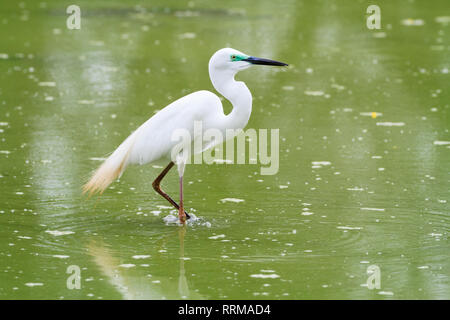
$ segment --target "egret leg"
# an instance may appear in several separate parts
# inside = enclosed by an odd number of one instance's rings
[[[159,175],[153,182],[152,185],[155,191],[157,192],[173,205],[178,211],[180,207],[167,193],[166,193],[162,190],[160,184],[162,180],[174,165],[174,162],[171,161],[168,165]],[[184,212],[186,220],[187,219],[191,218],[190,217],[186,212]]]
[[[183,201],[183,176],[180,176],[180,200],[179,211],[179,215],[180,223],[184,224],[186,220],[187,217],[184,210]]]

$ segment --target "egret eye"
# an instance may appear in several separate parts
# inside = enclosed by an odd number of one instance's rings
[[[232,60],[235,60],[236,58],[235,54],[234,56],[233,54],[231,57]]]

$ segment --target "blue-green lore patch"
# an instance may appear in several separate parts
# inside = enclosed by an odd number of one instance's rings
[[[240,61],[248,58],[249,56],[242,54],[232,54],[230,57],[231,61]]]

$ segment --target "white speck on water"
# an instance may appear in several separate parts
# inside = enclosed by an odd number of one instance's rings
[[[415,19],[409,18],[401,21],[402,25],[409,26],[421,26],[425,24],[424,20],[420,19]]]
[[[70,257],[71,256],[65,255],[52,255],[52,257],[62,259],[66,259]]]
[[[345,89],[345,86],[340,85],[336,84],[332,84],[331,87],[337,89],[339,91],[341,91]]]
[[[450,16],[438,16],[440,17],[435,17],[435,21],[438,23],[441,23],[446,25],[450,23]]]
[[[433,237],[437,237],[437,238],[442,236],[442,234],[440,233],[430,233],[429,235]]]
[[[108,158],[100,157],[92,157],[90,158],[89,159],[89,160],[96,161],[104,161]]]
[[[293,86],[283,86],[282,89],[286,91],[291,91],[295,89]]]
[[[221,235],[211,236],[207,238],[212,239],[215,240],[213,239],[225,238],[225,235],[223,234],[219,234]]]
[[[188,257],[180,257],[180,260],[188,261],[192,259]]]
[[[352,187],[354,188],[347,188],[348,191],[364,191],[364,189],[362,188],[356,187]]]
[[[156,206],[160,209],[173,209],[173,207],[172,206],[162,205],[158,205]]]
[[[373,35],[374,38],[384,38],[386,37],[386,33],[384,32],[374,32]]]
[[[285,189],[289,187],[286,185],[279,185],[280,190],[281,189]]]
[[[433,144],[436,145],[450,145],[450,141],[434,141]]]
[[[133,255],[132,258],[135,259],[146,259],[152,256],[150,255]]]
[[[95,100],[78,100],[78,103],[81,104],[86,105],[90,105],[95,103]]]
[[[55,98],[51,96],[47,96],[46,98],[45,96],[45,101],[53,101],[54,99]]]
[[[419,269],[429,269],[429,266],[425,265],[423,266],[416,267]]]
[[[5,53],[0,53],[0,59],[8,59],[9,57],[9,55]]]
[[[32,237],[26,236],[18,236],[18,238],[22,239],[26,239],[27,240],[32,239]]]
[[[381,116],[384,114],[380,112],[361,112],[360,115],[362,116],[366,116],[373,117],[375,115],[377,117]]]
[[[70,231],[66,231],[50,230],[46,230],[45,232],[50,234],[54,236],[61,236],[66,235],[73,234],[76,232]]]
[[[316,167],[316,168],[320,168],[322,166],[327,166],[331,165],[331,162],[329,161],[312,161],[312,165]]]
[[[378,294],[380,295],[393,296],[394,294],[393,292],[387,291],[379,291]]]
[[[39,82],[38,85],[41,86],[50,87],[54,87],[57,85],[55,84],[57,83],[53,82],[47,81],[49,82]]]
[[[231,202],[238,203],[243,202],[246,200],[235,198],[226,198],[219,200],[223,203],[227,202]]]
[[[43,286],[43,283],[33,283],[29,282],[31,283],[25,283],[26,286],[31,287],[39,286]]]
[[[0,122],[0,126],[8,126],[9,123],[7,122]]]
[[[403,122],[377,122],[376,125],[379,126],[403,126],[406,124]]]
[[[253,274],[249,276],[253,278],[270,279],[275,279],[280,277],[279,275],[275,274]]]
[[[213,163],[222,164],[233,164],[233,160],[227,159],[215,159],[214,158]]]
[[[360,209],[360,210],[369,211],[378,211],[383,212],[386,210],[383,208],[375,208],[363,207],[361,208]]]
[[[359,230],[363,229],[362,227],[358,227],[342,226],[338,226],[337,229],[346,230]]]
[[[17,192],[14,194],[19,195],[23,195],[25,193],[21,192]]]
[[[0,150],[0,154],[10,154],[11,152],[12,151],[4,150]]]
[[[137,266],[134,264],[122,264],[120,265],[119,266],[119,267],[126,268],[131,268]]]
[[[301,214],[305,216],[313,215],[315,213],[311,212],[302,212]]]
[[[322,91],[306,91],[304,92],[306,95],[313,96],[323,96],[324,94],[324,92]]]
[[[370,158],[375,159],[382,159],[382,156],[373,156]]]
[[[196,34],[191,32],[186,32],[188,33],[179,34],[178,37],[180,39],[192,39],[196,38]]]

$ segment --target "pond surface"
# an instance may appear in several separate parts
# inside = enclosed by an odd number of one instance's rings
[[[448,1],[377,2],[381,9],[381,30],[369,30],[366,25],[368,1],[260,1],[256,2],[218,1],[77,1],[82,11],[81,30],[66,29],[67,15],[61,1],[4,1],[0,5],[0,299],[450,299],[449,231],[450,227],[450,133],[449,84],[450,54]],[[100,197],[87,198],[81,195],[81,186],[104,157],[151,115],[177,98],[200,89],[214,90],[209,80],[207,64],[212,53],[226,45],[256,56],[289,62],[289,68],[255,67],[239,74],[238,79],[246,82],[253,95],[253,112],[247,128],[280,129],[279,172],[275,175],[260,175],[260,165],[191,165],[185,170],[185,208],[198,219],[184,227],[166,223],[166,217],[175,213],[150,185],[162,169],[154,165],[132,167]],[[162,183],[166,191],[177,199],[177,174],[173,170]],[[68,266],[80,269],[80,289],[68,289]],[[367,283],[372,268],[380,271],[380,288],[369,289]],[[232,108],[224,101],[227,113]]]

